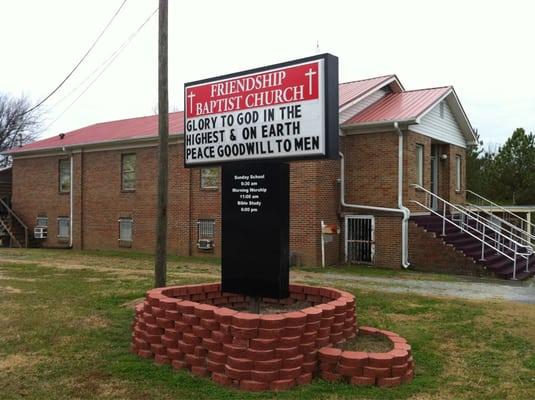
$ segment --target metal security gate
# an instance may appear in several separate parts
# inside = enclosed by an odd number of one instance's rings
[[[345,216],[345,261],[349,263],[372,263],[374,260],[375,247],[374,236],[375,221],[373,216],[357,215]]]

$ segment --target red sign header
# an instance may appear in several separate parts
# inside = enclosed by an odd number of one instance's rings
[[[255,74],[244,76],[187,87],[186,92],[186,118],[193,118],[216,114],[232,112],[236,111],[318,99],[319,95],[319,80],[318,61],[304,64],[271,70]]]

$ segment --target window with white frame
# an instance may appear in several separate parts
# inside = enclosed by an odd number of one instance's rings
[[[215,220],[211,219],[199,219],[197,223],[198,225],[198,239],[214,239],[215,233]]]
[[[61,238],[68,238],[70,235],[70,218],[68,217],[59,217],[58,220],[58,234],[57,236]]]
[[[48,227],[48,218],[43,216],[38,216],[36,219],[36,226],[39,227]]]
[[[459,192],[460,190],[461,192],[461,165],[462,159],[460,155],[456,155],[455,160],[455,190]]]
[[[416,183],[421,186],[425,185],[424,184],[424,146],[421,144],[416,144]]]
[[[121,186],[123,191],[135,191],[136,171],[136,154],[122,154],[121,159]]]
[[[133,239],[133,219],[131,218],[120,218],[119,221],[119,240],[122,241],[126,241],[131,242]]]
[[[219,168],[215,167],[216,168],[202,168],[200,172],[201,189],[217,189],[218,187],[219,172]]]
[[[68,159],[60,159],[59,162],[59,193],[70,193],[71,178],[70,163],[72,162]]]

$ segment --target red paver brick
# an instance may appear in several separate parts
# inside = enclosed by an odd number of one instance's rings
[[[413,369],[409,369],[403,376],[402,378],[402,382],[404,383],[408,383],[412,382],[414,375],[414,371]]]
[[[281,328],[285,327],[285,317],[279,314],[271,314],[269,315],[261,315],[260,318],[259,327],[262,328],[270,329],[277,328]]]
[[[248,347],[246,355],[247,357],[248,358],[255,361],[260,361],[273,359],[277,356],[275,350],[257,350],[249,348]]]
[[[244,347],[237,346],[230,344],[223,344],[223,352],[229,356],[240,358],[245,358],[247,355],[247,349]]]
[[[298,355],[299,353],[299,347],[295,346],[296,347],[279,347],[275,349],[275,353],[277,358],[282,358],[282,359],[294,357]]]
[[[402,350],[394,349],[389,352],[393,359],[393,365],[398,365],[406,363],[409,357],[408,351],[406,350]]]
[[[183,360],[184,358],[184,353],[178,349],[171,348],[167,348],[167,356],[172,360]]]
[[[368,366],[364,366],[363,369],[363,376],[375,378],[386,377],[391,377],[391,368],[384,368]]]
[[[196,376],[203,377],[205,377],[209,375],[209,372],[206,367],[200,366],[192,366],[191,369],[191,373]]]
[[[208,351],[207,355],[207,359],[218,363],[225,363],[227,358],[227,356],[225,353],[217,351]]]
[[[359,376],[352,376],[349,382],[353,385],[362,386],[371,386],[375,385],[375,378],[371,377]]]
[[[259,338],[254,338],[250,340],[250,348],[256,350],[274,350],[277,346],[279,342],[278,338],[267,339]]]
[[[269,388],[274,391],[280,391],[287,390],[295,386],[296,382],[295,379],[280,379],[282,380],[277,380],[270,383]]]
[[[340,358],[340,363],[348,366],[355,367],[360,367],[364,366],[368,364],[368,353],[364,352],[354,351],[342,351]]]
[[[212,373],[211,378],[213,381],[221,385],[227,386],[231,386],[232,384],[232,379],[224,374],[225,373]]]
[[[195,307],[196,303],[186,300],[177,303],[176,308],[181,314],[194,314]]]
[[[300,326],[304,325],[305,324],[307,319],[307,315],[304,313],[300,311],[293,311],[295,312],[290,312],[283,314],[286,324],[287,327]]]
[[[409,370],[408,363],[403,363],[405,364],[396,365],[392,366],[392,377],[398,376],[402,376]]]
[[[377,386],[383,387],[387,387],[398,386],[401,384],[401,377],[384,377],[382,378],[378,378],[377,381]]]
[[[230,356],[228,356],[227,359],[226,364],[233,368],[241,370],[248,370],[253,368],[255,363],[251,360],[246,358],[238,358]]]
[[[184,333],[183,336],[182,341],[187,344],[193,345],[197,345],[201,343],[202,342],[202,338],[198,336],[193,333]]]
[[[171,364],[174,369],[178,370],[182,369],[186,369],[187,367],[187,365],[185,361],[181,360],[172,360]]]
[[[171,361],[166,355],[160,354],[156,354],[154,358],[154,362],[161,365],[170,364],[171,362]]]
[[[333,363],[338,362],[341,356],[342,352],[342,350],[336,348],[328,347],[324,347],[319,350],[319,354],[318,355],[320,360]]]
[[[342,375],[340,375],[340,374],[327,371],[322,371],[320,375],[322,378],[323,379],[330,382],[336,382],[341,380],[342,379]]]
[[[313,361],[309,362],[303,362],[302,366],[301,366],[303,374],[304,373],[315,373],[318,368],[317,362],[316,361]]]
[[[243,380],[250,379],[250,370],[241,370],[233,368],[228,365],[225,365],[225,374],[232,379],[239,380],[239,381]]]
[[[310,384],[312,380],[313,376],[313,374],[309,372],[307,373],[302,374],[296,379],[296,383],[299,385],[301,385]]]
[[[185,354],[184,360],[188,365],[195,366],[204,366],[205,362],[205,358],[203,357],[195,356],[197,355],[186,353],[188,354]]]
[[[279,370],[267,371],[265,371],[253,369],[252,371],[251,369],[251,379],[257,381],[264,382],[268,382],[268,383],[279,379],[280,378],[280,374]]]
[[[232,315],[232,326],[240,328],[258,328],[260,321],[260,315],[256,314],[241,312],[237,312],[239,313]]]
[[[272,360],[267,360],[255,361],[254,364],[254,369],[260,371],[279,371],[282,367],[282,359],[270,359]]]
[[[225,307],[221,307],[214,310],[214,318],[217,322],[225,324],[231,324],[233,315],[237,314],[238,312]]]
[[[304,354],[300,354],[294,357],[283,359],[283,368],[295,368],[299,367],[303,364],[304,360]]]
[[[298,347],[301,343],[301,338],[300,336],[297,336],[293,337],[281,337],[279,340],[279,347]]]
[[[269,389],[269,384],[265,382],[261,382],[252,380],[241,380],[240,383],[239,388],[242,390],[254,392],[261,391],[265,391]]]
[[[231,335],[237,338],[250,339],[259,337],[258,336],[258,328],[249,328],[237,327],[233,325],[231,327]]]
[[[362,376],[363,374],[363,367],[349,366],[342,364],[338,364],[336,372],[337,372],[345,376],[351,377],[352,376]]]
[[[258,338],[272,339],[273,338],[278,338],[283,335],[282,334],[284,328],[259,328],[258,331]]]
[[[206,304],[199,303],[201,304],[196,304],[194,308],[194,314],[201,318],[202,319],[214,319],[214,311],[218,308],[212,305]]]
[[[192,334],[198,337],[203,338],[211,338],[211,331],[201,326],[195,325],[197,326],[193,326],[192,330]]]
[[[301,373],[301,366],[297,366],[299,367],[289,368],[282,368],[280,371],[280,376],[285,378],[286,379],[294,379],[298,377]]]
[[[226,372],[225,371],[225,364],[223,363],[218,363],[208,359],[205,361],[207,370],[211,372],[222,373]]]
[[[390,368],[393,364],[393,356],[389,353],[380,353],[370,352],[372,353],[368,353],[368,365],[373,367],[386,368]]]

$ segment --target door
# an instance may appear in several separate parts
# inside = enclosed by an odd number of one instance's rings
[[[345,260],[349,263],[373,263],[374,259],[375,249],[374,237],[375,223],[373,216],[359,215],[345,216]]]
[[[439,157],[439,145],[432,144],[431,149],[431,167],[430,169],[431,175],[430,179],[431,185],[430,189],[432,193],[438,195],[438,171],[439,167],[438,163]],[[431,204],[431,208],[435,210],[438,208],[437,199],[432,196]]]

